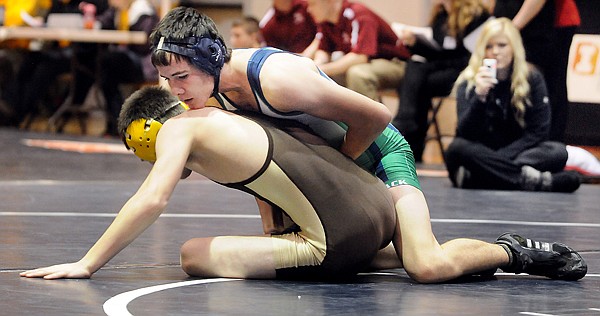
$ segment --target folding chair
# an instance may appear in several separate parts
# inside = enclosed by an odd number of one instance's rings
[[[454,136],[452,135],[446,135],[442,134],[439,123],[438,116],[440,110],[449,96],[439,96],[434,98],[431,103],[430,114],[427,124],[427,130],[429,131],[430,127],[434,127],[433,128],[435,135],[426,137],[426,142],[433,139],[438,143],[443,162],[445,163],[445,149],[442,138],[445,136]]]

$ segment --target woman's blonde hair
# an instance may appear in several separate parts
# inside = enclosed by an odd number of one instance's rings
[[[466,27],[476,18],[482,15],[483,13],[489,9],[483,4],[481,0],[452,0],[451,11],[447,12],[448,16],[448,35],[455,37],[463,37]],[[445,11],[444,5],[440,3],[434,6],[431,11],[430,24],[432,26],[438,15]]]
[[[455,93],[458,85],[464,81],[467,81],[467,88],[464,92],[468,93],[475,84],[475,76],[485,57],[486,47],[491,40],[497,36],[505,36],[513,50],[513,56],[511,78],[511,90],[512,94],[511,103],[514,108],[514,113],[517,120],[524,127],[524,118],[526,106],[530,106],[530,102],[529,98],[530,88],[528,77],[530,69],[526,60],[525,51],[519,30],[515,27],[510,19],[504,18],[496,18],[485,23],[477,41],[475,49],[472,53],[467,67],[460,74],[454,86]]]

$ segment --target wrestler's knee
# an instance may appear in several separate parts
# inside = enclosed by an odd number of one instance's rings
[[[203,276],[207,274],[204,267],[206,258],[208,258],[208,252],[210,241],[206,238],[194,238],[196,239],[191,239],[186,242],[181,246],[180,255],[180,261],[182,269],[189,275],[194,276]]]
[[[437,277],[434,265],[424,262],[419,263],[415,264],[407,264],[405,261],[404,268],[408,275],[414,280],[420,283],[434,283]]]
[[[437,260],[433,258],[422,258],[419,260],[404,260],[404,268],[408,275],[414,280],[420,283],[436,283],[448,280],[450,276],[456,275],[457,271],[450,271],[454,269],[442,259]]]

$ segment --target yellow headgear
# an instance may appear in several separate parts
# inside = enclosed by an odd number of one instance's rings
[[[126,130],[125,137],[125,141],[127,145],[134,153],[138,157],[145,161],[154,162],[156,161],[156,150],[155,148],[157,135],[160,129],[163,125],[159,120],[163,120],[163,123],[167,118],[165,116],[171,109],[177,106],[181,106],[185,111],[189,110],[189,107],[183,102],[179,102],[168,108],[162,116],[156,119],[152,119],[140,118],[130,123]]]
[[[157,134],[163,124],[153,119],[148,119],[140,118],[131,123],[126,130],[125,140],[129,148],[133,151],[135,155],[144,160],[151,162],[156,161],[156,154],[155,147]]]

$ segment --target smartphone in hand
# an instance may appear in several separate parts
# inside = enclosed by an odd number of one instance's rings
[[[483,65],[487,68],[489,72],[491,77],[496,78],[497,64],[497,60],[495,59],[483,59]]]

